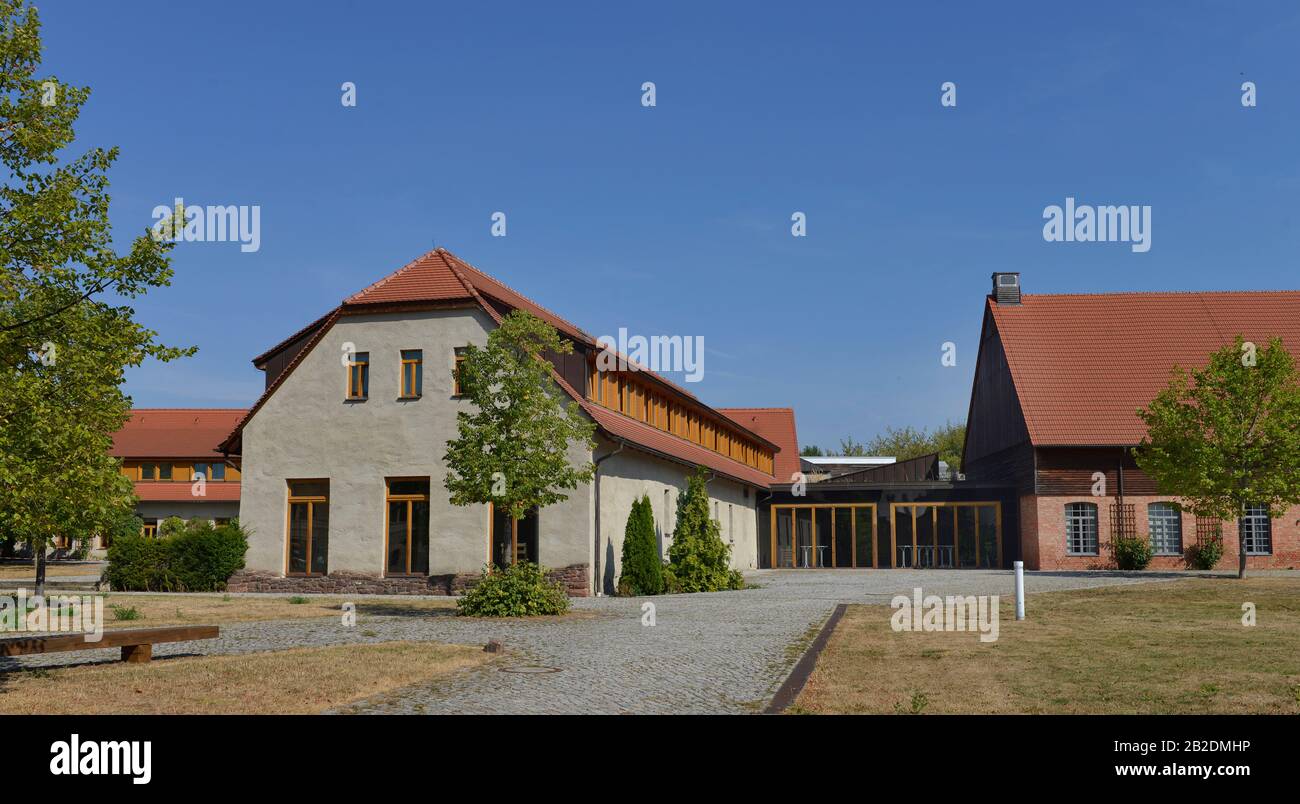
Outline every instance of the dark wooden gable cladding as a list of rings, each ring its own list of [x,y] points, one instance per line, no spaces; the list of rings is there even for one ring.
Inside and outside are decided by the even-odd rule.
[[[962,467],[962,472],[968,479],[1010,483],[1026,494],[1034,489],[1034,452],[999,333],[991,312],[986,305],[968,415]]]
[[[1037,493],[1047,495],[1076,496],[1091,496],[1096,479],[1094,475],[1101,472],[1105,479],[1104,496],[1135,495],[1155,495],[1159,493],[1154,480],[1138,468],[1130,446],[1103,447],[1076,447],[1056,446],[1037,448]]]
[[[588,364],[587,349],[583,345],[574,343],[574,350],[568,354],[560,354],[548,351],[542,354],[568,384],[575,389],[586,389],[588,382],[587,378]]]
[[[838,485],[939,481],[939,457],[937,452],[890,464],[870,467],[851,472],[844,473],[818,482],[817,486],[821,488]]]

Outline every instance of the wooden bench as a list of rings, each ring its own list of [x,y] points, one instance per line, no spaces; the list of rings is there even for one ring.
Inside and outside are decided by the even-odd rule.
[[[58,652],[121,647],[121,660],[127,662],[142,663],[151,661],[153,644],[219,638],[219,626],[201,625],[105,630],[99,642],[86,642],[83,633],[35,635],[0,639],[0,656],[16,656]]]

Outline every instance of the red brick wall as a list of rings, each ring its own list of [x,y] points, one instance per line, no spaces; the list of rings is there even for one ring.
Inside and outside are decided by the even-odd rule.
[[[1112,497],[1027,495],[1021,498],[1021,536],[1026,569],[1065,570],[1112,569],[1115,565],[1111,548],[1110,505],[1117,500]],[[1272,556],[1248,556],[1247,568],[1300,568],[1300,506],[1290,508],[1283,516],[1272,519]],[[1085,502],[1097,505],[1099,554],[1095,556],[1067,555],[1064,520],[1065,505],[1072,502]],[[1148,537],[1147,505],[1152,502],[1177,502],[1177,498],[1162,496],[1126,496],[1123,502],[1133,505],[1136,533]],[[1238,524],[1234,519],[1223,523],[1224,556],[1215,569],[1233,569],[1237,566]],[[1186,564],[1182,556],[1154,556],[1148,569],[1186,569]],[[1186,510],[1182,516],[1182,537],[1184,549],[1196,540],[1196,517]]]

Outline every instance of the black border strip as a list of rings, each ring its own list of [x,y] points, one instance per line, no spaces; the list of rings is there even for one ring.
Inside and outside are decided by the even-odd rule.
[[[828,642],[831,635],[847,608],[847,604],[839,603],[835,608],[816,638],[795,665],[787,678],[778,689],[768,706],[763,710],[763,714],[779,714],[792,705],[813,671],[817,658]]]

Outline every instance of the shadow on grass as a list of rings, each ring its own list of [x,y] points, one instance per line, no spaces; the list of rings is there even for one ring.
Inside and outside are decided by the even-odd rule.
[[[442,608],[419,607],[405,606],[399,604],[382,602],[356,602],[356,610],[358,614],[377,616],[418,618],[423,619],[442,617],[454,617],[458,614],[455,606]]]
[[[12,657],[0,657],[0,694],[17,678],[24,674],[43,675],[49,671],[61,669],[119,664],[122,660],[117,656],[111,657],[93,658],[49,664],[27,665]],[[209,654],[187,652],[152,657],[150,664],[155,664],[181,658],[188,658],[208,656]],[[118,651],[117,647],[110,650]]]

